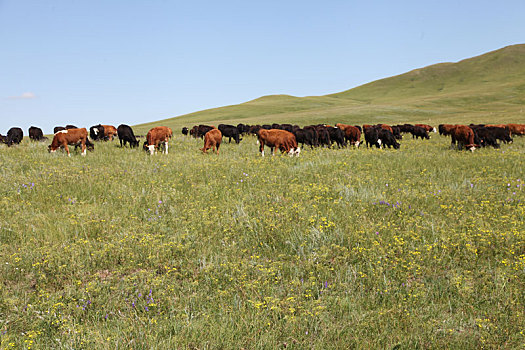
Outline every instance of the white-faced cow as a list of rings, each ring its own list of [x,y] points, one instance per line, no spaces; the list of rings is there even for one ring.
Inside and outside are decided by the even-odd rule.
[[[88,133],[86,128],[80,128],[78,129],[71,129],[58,131],[54,136],[51,144],[48,148],[49,152],[54,153],[58,148],[63,147],[66,151],[70,158],[70,153],[68,145],[81,145],[82,156],[86,156],[86,146]]]
[[[143,148],[151,154],[157,153],[158,148],[162,144],[164,144],[164,153],[168,154],[168,142],[172,135],[172,129],[164,126],[155,127],[150,130],[147,135],[144,144]]]

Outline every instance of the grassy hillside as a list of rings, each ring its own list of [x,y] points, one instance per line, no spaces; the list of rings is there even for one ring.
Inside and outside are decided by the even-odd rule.
[[[146,132],[151,126],[164,125],[176,128],[201,123],[215,124],[222,123],[246,123],[287,122],[305,124],[321,122],[332,123],[343,121],[351,123],[400,122],[429,122],[433,123],[446,122],[454,123],[467,122],[525,122],[525,45],[514,45],[455,63],[442,63],[419,69],[400,75],[376,81],[344,92],[322,96],[298,97],[285,95],[267,96],[241,104],[206,110],[152,123],[137,126],[140,132]]]

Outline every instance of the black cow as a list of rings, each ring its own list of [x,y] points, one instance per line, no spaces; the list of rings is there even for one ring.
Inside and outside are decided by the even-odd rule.
[[[29,138],[33,141],[43,141],[45,140],[42,129],[41,129],[37,127],[31,126],[28,131]]]
[[[17,127],[12,127],[7,133],[7,145],[10,146],[14,144],[18,144],[22,141],[23,137],[23,132],[21,128]]]
[[[129,143],[131,148],[139,147],[139,141],[137,140],[131,127],[127,125],[123,124],[122,124],[118,126],[117,131],[121,146],[121,148],[125,146],[128,141]]]
[[[310,125],[308,126],[303,127],[303,129],[311,134],[311,139],[313,143],[313,146],[317,147],[319,144],[319,134],[315,125]]]
[[[329,134],[331,143],[336,142],[339,148],[344,147],[346,147],[347,142],[346,144],[345,136],[342,130],[342,129],[334,127],[327,127],[327,130]]]
[[[7,137],[0,134],[0,143],[7,143]]]
[[[394,137],[398,140],[402,140],[401,130],[399,126],[392,126],[393,133]]]
[[[104,127],[100,124],[93,126],[90,127],[90,138],[95,141],[99,141],[106,140],[105,135],[105,131]]]
[[[400,145],[396,140],[393,134],[390,130],[383,129],[379,129],[378,132],[378,136],[381,141],[381,142],[384,146],[388,146],[388,148],[394,147],[394,149],[399,149]]]
[[[496,139],[503,141],[505,143],[511,143],[514,141],[513,140],[510,133],[510,129],[498,127],[489,126],[487,127],[486,127],[492,134],[495,138]]]
[[[60,131],[65,130],[66,130],[66,128],[61,126],[56,126],[55,128],[54,126],[53,133],[55,134]]]
[[[368,147],[376,146],[376,148],[380,148],[382,142],[379,137],[378,128],[372,127],[368,127],[364,128],[364,133],[366,145]]]
[[[187,127],[183,127],[182,130],[182,134],[186,136],[187,136],[189,131]]]
[[[231,139],[233,138],[237,144],[238,143],[243,139],[241,138],[240,137],[240,133],[237,127],[232,125],[223,124],[219,124],[218,128],[221,132],[222,133],[222,137],[228,137],[229,139],[229,143],[231,143]]]
[[[66,125],[65,129],[78,129],[78,127],[74,125]]]
[[[327,126],[317,126],[316,129],[318,136],[318,141],[319,145],[326,145],[330,148],[332,143],[330,137],[329,133],[326,127]]]
[[[296,127],[295,127],[292,132],[295,136],[298,144],[302,144],[302,147],[304,147],[304,144],[309,145],[313,148],[314,144],[313,134],[311,130],[307,130]]]
[[[500,148],[500,146],[497,142],[496,138],[493,134],[488,128],[484,127],[475,126],[471,126],[471,129],[474,131],[475,135],[475,139],[478,138],[479,142],[476,143],[479,144],[483,147],[487,147],[491,146],[494,148]]]
[[[419,126],[414,126],[412,129],[411,133],[413,137],[417,139],[419,136],[421,139],[426,138],[424,139],[429,139],[428,131],[425,129]]]

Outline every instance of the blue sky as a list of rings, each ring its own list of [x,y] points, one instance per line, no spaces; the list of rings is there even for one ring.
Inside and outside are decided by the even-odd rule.
[[[40,126],[49,134],[55,125],[73,124],[88,127],[95,124],[135,124],[168,118],[204,109],[240,103],[268,94],[288,94],[298,96],[321,95],[342,91],[368,82],[439,62],[456,61],[514,44],[525,43],[525,1],[321,1],[215,1],[121,0],[103,1],[66,0],[60,1],[0,0],[0,133],[5,134],[11,126],[20,126],[26,132],[30,125]]]

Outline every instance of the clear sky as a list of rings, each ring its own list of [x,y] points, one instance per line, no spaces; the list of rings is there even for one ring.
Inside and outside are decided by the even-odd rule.
[[[240,103],[268,94],[288,94],[297,96],[320,95],[342,91],[365,83],[436,63],[456,61],[514,44],[525,43],[525,1],[446,0],[432,1],[345,1],[271,0],[259,1],[79,0],[0,0],[0,133],[5,134],[12,125],[22,127],[25,134],[30,125],[40,126],[48,134],[55,125],[73,124],[86,127],[96,124],[135,124],[163,119],[205,109]]]

